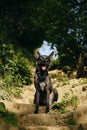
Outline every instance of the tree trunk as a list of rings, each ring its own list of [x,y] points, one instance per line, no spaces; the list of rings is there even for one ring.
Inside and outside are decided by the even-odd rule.
[[[77,78],[84,77],[84,58],[83,54],[80,54],[78,61],[77,70],[77,75],[76,76]]]

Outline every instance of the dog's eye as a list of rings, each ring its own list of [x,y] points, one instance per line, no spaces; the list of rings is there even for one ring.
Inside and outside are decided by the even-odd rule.
[[[37,63],[38,62],[39,65],[41,63],[41,59],[38,59]]]
[[[44,60],[47,62],[51,61],[47,58]]]

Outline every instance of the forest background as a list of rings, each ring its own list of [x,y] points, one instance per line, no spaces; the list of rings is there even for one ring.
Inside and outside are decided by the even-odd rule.
[[[85,73],[84,66],[87,66],[87,11],[87,1],[85,0],[72,0],[74,1],[66,0],[31,0],[17,0],[13,1],[9,0],[0,0],[0,89],[1,89],[0,93],[0,97],[3,99],[9,99],[8,92],[14,93],[14,91],[18,94],[21,92],[19,91],[18,86],[20,87],[24,85],[28,85],[32,82],[31,80],[32,76],[31,72],[32,66],[34,66],[35,61],[34,60],[34,51],[42,46],[44,40],[47,41],[50,46],[51,50],[55,46],[57,50],[58,54],[58,59],[54,60],[53,61],[51,65],[50,69],[63,69],[66,73],[72,71],[79,69],[78,70],[77,77],[81,77],[85,76]],[[13,86],[14,90],[10,88]]]

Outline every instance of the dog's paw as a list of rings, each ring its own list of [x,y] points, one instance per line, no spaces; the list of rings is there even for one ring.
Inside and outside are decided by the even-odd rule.
[[[49,112],[47,112],[45,113],[50,115],[52,113]]]
[[[35,111],[31,114],[39,114],[37,113],[39,112]]]
[[[34,114],[34,112],[31,113]]]

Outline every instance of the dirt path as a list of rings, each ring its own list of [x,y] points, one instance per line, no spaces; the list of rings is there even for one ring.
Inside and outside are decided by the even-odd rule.
[[[75,78],[68,80],[65,78],[61,80],[60,73],[63,74],[63,73],[56,70],[56,72],[54,71],[49,74],[51,74],[53,86],[57,88],[59,95],[58,103],[59,102],[61,102],[63,97],[65,94],[66,92],[71,97],[75,95],[78,97],[78,107],[77,109],[64,114],[51,110],[51,114],[45,114],[45,107],[40,107],[40,109],[39,114],[33,114],[35,106],[34,106],[33,102],[35,90],[33,84],[30,86],[26,86],[22,88],[23,93],[22,94],[20,98],[13,97],[11,101],[7,101],[3,100],[2,102],[4,102],[8,111],[10,111],[16,113],[19,122],[19,126],[18,128],[10,126],[7,125],[2,122],[0,122],[0,130],[87,130],[87,81],[86,81],[87,79],[75,79]],[[73,121],[76,121],[76,126],[75,124],[71,125],[70,123],[73,123]],[[55,75],[56,73],[56,77]]]

